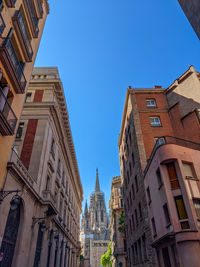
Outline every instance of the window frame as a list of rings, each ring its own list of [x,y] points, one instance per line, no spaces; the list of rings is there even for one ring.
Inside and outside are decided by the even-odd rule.
[[[149,99],[151,98],[147,99],[146,100],[146,107],[149,108],[157,108],[157,106],[156,99],[154,98]],[[152,102],[156,103],[154,104],[150,103]],[[148,104],[149,103],[151,104]]]
[[[150,121],[151,127],[162,127],[162,125],[161,121],[160,116],[151,116],[149,117]],[[159,121],[159,123],[155,123],[155,119],[158,119]],[[154,119],[154,123],[153,124],[152,119]]]

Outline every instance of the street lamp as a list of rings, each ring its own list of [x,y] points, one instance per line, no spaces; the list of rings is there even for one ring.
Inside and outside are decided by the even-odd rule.
[[[32,219],[32,223],[31,227],[34,228],[35,224],[40,221],[42,221],[40,223],[41,227],[41,231],[44,232],[46,229],[45,219],[48,217],[37,217],[39,218],[33,217]]]
[[[0,190],[0,205],[1,205],[5,197],[6,197],[10,194],[12,193],[16,193],[15,197],[16,196],[18,196],[18,193],[22,190],[17,190],[19,189],[15,190],[10,190],[8,191]]]

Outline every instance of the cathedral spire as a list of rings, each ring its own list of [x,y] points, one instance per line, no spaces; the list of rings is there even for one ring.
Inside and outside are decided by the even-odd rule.
[[[99,178],[98,175],[98,167],[96,170],[96,181],[95,188],[95,192],[100,192]]]
[[[85,213],[86,214],[88,212],[87,201],[86,199],[84,214]]]

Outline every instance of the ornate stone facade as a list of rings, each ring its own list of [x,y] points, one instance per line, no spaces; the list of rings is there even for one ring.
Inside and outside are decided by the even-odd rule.
[[[3,257],[2,266],[8,267],[13,266],[17,267],[21,266],[48,267],[56,266],[67,267],[78,267],[78,261],[80,249],[80,223],[81,205],[83,193],[69,121],[68,113],[64,93],[57,68],[35,68],[32,75],[16,137],[11,157],[7,165],[8,170],[4,186],[4,190],[20,189],[19,194],[12,199],[11,195],[7,196],[0,207],[1,218],[0,225],[0,253]],[[15,204],[14,211],[10,205],[10,202]]]
[[[108,228],[109,224],[108,214],[107,214],[104,197],[104,193],[100,191],[99,179],[98,174],[98,169],[96,172],[96,179],[95,192],[91,194],[90,199],[90,204],[89,209],[86,201],[84,213],[82,218],[81,229],[81,240],[83,252],[84,262],[84,267],[100,267],[100,256],[106,252],[108,243],[103,241],[110,241],[110,232]],[[101,246],[95,246],[93,241],[97,241],[96,244],[105,244]]]

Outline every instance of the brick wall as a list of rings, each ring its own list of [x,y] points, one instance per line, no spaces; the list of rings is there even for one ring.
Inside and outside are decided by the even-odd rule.
[[[20,158],[27,169],[29,168],[30,161],[33,147],[35,137],[38,121],[37,119],[30,119],[28,122],[27,128],[24,140],[22,149]]]

